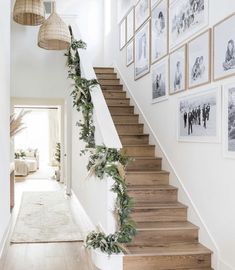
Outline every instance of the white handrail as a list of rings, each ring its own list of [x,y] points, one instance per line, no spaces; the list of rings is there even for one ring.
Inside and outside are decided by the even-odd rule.
[[[99,85],[93,88],[92,87],[91,95],[94,107],[94,121],[96,125],[96,145],[104,145],[109,148],[121,149],[122,145],[118,134],[114,124],[112,118],[105,100],[101,89]],[[92,79],[96,79],[96,75],[92,66],[90,58],[86,50],[79,50],[79,52],[81,63],[81,69],[84,77],[89,80]],[[71,24],[73,30],[73,34],[76,39],[82,39],[78,26],[74,23],[75,24]]]

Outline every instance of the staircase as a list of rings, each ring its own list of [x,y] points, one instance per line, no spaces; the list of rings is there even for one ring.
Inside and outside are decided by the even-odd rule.
[[[149,144],[149,135],[144,133],[143,124],[139,123],[139,116],[134,113],[134,106],[130,106],[130,99],[127,98],[119,79],[113,68],[104,68],[96,67],[95,71],[111,114],[115,125],[123,145],[123,150],[129,156],[133,157],[136,160],[129,165],[126,172],[129,190],[129,195],[134,198],[136,203],[132,212],[132,217],[136,223],[138,233],[131,243],[127,247],[128,252],[124,257],[123,270],[171,270],[175,269],[188,270],[211,270],[211,258],[212,252],[198,242],[198,227],[187,221],[187,207],[177,201],[177,196],[178,190],[169,184],[169,172],[162,170],[162,162],[161,158],[155,157],[155,146]]]

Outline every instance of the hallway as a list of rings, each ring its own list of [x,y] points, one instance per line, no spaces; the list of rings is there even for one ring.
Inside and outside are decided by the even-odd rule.
[[[5,262],[2,270],[21,270],[25,269],[36,270],[94,270],[96,269],[92,264],[89,253],[84,247],[82,242],[64,242],[60,243],[51,243],[17,244],[10,244],[8,247],[7,253],[5,257]],[[28,180],[16,183],[16,205],[13,212],[12,225],[13,223],[12,230],[19,212],[20,204],[23,192],[40,191],[58,191],[63,190],[63,185],[53,180]],[[72,211],[77,224],[82,229],[82,223],[81,218],[82,214],[74,211]],[[71,203],[71,210],[74,205],[73,199],[69,199]],[[75,208],[79,211],[77,207]]]

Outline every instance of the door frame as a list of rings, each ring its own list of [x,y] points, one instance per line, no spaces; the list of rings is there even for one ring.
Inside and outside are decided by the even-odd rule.
[[[61,166],[61,170],[62,182],[65,184],[66,188],[66,193],[69,194],[71,193],[71,177],[70,167],[67,166],[70,154],[68,150],[67,154],[65,149],[69,149],[68,144],[72,138],[68,138],[70,134],[65,134],[69,132],[65,125],[66,119],[68,116],[67,108],[65,99],[56,99],[48,98],[50,99],[34,98],[20,98],[12,97],[11,100],[11,110],[13,113],[15,105],[16,106],[49,106],[58,106],[60,109],[61,132],[61,162],[62,160]]]

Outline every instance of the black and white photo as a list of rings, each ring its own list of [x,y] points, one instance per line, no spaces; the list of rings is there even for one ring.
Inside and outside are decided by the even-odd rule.
[[[210,82],[211,76],[211,69],[210,65],[211,61],[211,34],[210,30],[208,30],[188,43],[188,87],[191,88],[197,87],[206,84]]]
[[[126,32],[127,38],[127,42],[128,42],[133,38],[134,34],[134,9],[131,9],[131,10],[128,14],[126,18],[127,30],[126,28],[127,34]]]
[[[235,34],[234,30],[235,18],[235,14],[232,15],[221,22],[214,26],[214,80],[217,80],[225,78],[230,76],[235,75]]]
[[[167,55],[168,51],[168,0],[162,0],[152,9],[151,30],[151,60],[153,64],[155,62]]]
[[[135,38],[135,61],[134,59],[135,65],[135,78],[136,80],[142,77],[148,73],[149,73],[150,69],[150,46],[149,42],[150,36],[150,23],[149,21],[144,25],[143,25],[141,29],[136,33]]]
[[[208,25],[208,0],[175,0],[170,4],[169,11],[169,29],[170,47],[171,49],[183,42],[185,40],[189,38],[202,29]]]
[[[186,47],[185,45],[170,54],[169,61],[170,84],[170,94],[174,94],[184,90],[186,89]]]
[[[162,101],[168,98],[168,59],[166,56],[166,58],[158,62],[152,66],[152,101],[153,103]]]
[[[133,40],[127,44],[126,49],[126,66],[128,67],[130,65],[134,62],[134,42]]]
[[[200,91],[200,93],[185,96],[179,99],[178,108],[178,139],[181,141],[209,142],[219,142],[220,138],[220,128],[221,118],[220,114],[221,106],[221,89],[217,87],[215,88],[209,89],[206,91]]]
[[[125,47],[126,43],[126,19],[125,19],[120,23],[119,28],[120,28],[119,30],[119,34],[120,50],[121,50]]]
[[[223,108],[224,114],[223,112],[224,120],[223,118],[224,124],[223,145],[225,157],[231,158],[235,158],[235,83],[234,83],[224,86],[224,91],[223,99],[224,101]]]
[[[150,0],[139,0],[137,4],[136,3],[135,12],[135,30],[139,29],[144,22],[150,17],[150,11],[151,9],[150,4]]]

